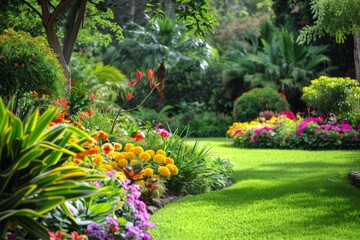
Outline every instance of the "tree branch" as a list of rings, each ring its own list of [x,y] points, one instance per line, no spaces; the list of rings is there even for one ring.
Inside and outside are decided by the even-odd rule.
[[[40,12],[29,3],[25,0],[21,0],[21,2],[22,2],[26,5],[33,11],[41,18],[42,18],[42,16]]]
[[[55,8],[51,15],[50,14],[49,23],[51,24],[55,23],[56,20],[59,15],[64,9],[66,7],[74,0],[62,0]]]

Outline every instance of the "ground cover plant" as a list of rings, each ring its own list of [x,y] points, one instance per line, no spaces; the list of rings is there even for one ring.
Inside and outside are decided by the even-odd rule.
[[[356,151],[319,151],[242,149],[230,147],[226,144],[226,139],[202,139],[200,144],[212,145],[212,154],[228,158],[234,165],[234,172],[232,178],[234,185],[222,190],[179,200],[168,205],[158,211],[149,219],[159,227],[150,231],[155,239],[356,239],[360,237],[358,230],[360,211],[357,201],[360,196],[359,190],[349,185],[346,178],[347,174],[358,167],[360,163],[360,153]]]

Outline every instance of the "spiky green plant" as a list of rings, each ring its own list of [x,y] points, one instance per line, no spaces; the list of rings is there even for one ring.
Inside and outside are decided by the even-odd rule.
[[[90,175],[87,169],[71,166],[63,166],[64,162],[71,156],[75,156],[77,152],[85,150],[80,146],[91,138],[79,129],[66,125],[56,125],[49,127],[50,122],[57,116],[57,108],[50,108],[40,116],[38,110],[33,111],[22,121],[8,109],[0,97],[0,238],[4,239],[10,224],[15,224],[28,232],[29,238],[34,237],[42,239],[48,239],[48,231],[40,222],[45,213],[68,200],[91,196],[100,193],[97,188],[88,186],[84,182],[102,179],[105,177]],[[75,142],[70,139],[75,135],[79,140]]]

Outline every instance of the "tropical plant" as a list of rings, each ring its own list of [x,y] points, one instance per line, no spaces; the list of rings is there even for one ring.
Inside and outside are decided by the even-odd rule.
[[[233,112],[235,121],[250,121],[254,119],[258,116],[260,112],[267,110],[272,111],[279,113],[289,108],[289,105],[285,99],[275,90],[271,88],[255,88],[243,94],[236,100],[234,104],[234,108]]]
[[[348,118],[352,112],[356,112],[360,110],[360,106],[359,101],[360,97],[359,92],[360,86],[359,81],[348,78],[342,78],[321,76],[320,78],[312,80],[310,86],[302,88],[304,93],[302,97],[309,107],[313,108],[320,111],[324,114],[332,113],[343,119]]]
[[[141,67],[155,69],[155,78],[157,83],[159,83],[158,91],[159,95],[157,108],[161,109],[164,105],[166,97],[165,94],[165,86],[167,69],[181,60],[188,60],[192,58],[202,59],[202,64],[207,66],[207,62],[212,56],[211,48],[205,41],[196,38],[190,33],[186,32],[186,28],[167,16],[162,19],[157,20],[154,24],[149,24],[143,27],[134,23],[128,25],[125,32],[126,36],[125,40],[118,45],[115,49],[110,49],[104,56],[105,61],[117,67],[127,73],[132,73],[134,67],[141,69]]]
[[[70,106],[69,112],[74,113],[81,111],[85,111],[87,108],[92,106],[95,100],[98,107],[109,109],[116,107],[115,103],[118,99],[120,93],[125,94],[130,91],[130,87],[128,83],[128,79],[126,77],[120,70],[115,67],[110,65],[105,65],[102,61],[94,63],[95,59],[89,59],[81,55],[77,55],[73,59],[70,65],[73,81],[71,90],[72,92],[69,102]]]
[[[322,53],[326,50],[326,46],[307,46],[297,44],[295,34],[284,29],[276,29],[271,23],[267,21],[260,26],[260,36],[252,34],[248,36],[247,40],[250,45],[250,50],[247,50],[242,44],[235,45],[236,51],[224,57],[230,65],[224,72],[224,82],[233,87],[232,83],[238,83],[234,77],[240,78],[241,83],[238,88],[242,87],[243,91],[250,87],[272,87],[285,94],[291,106],[293,111],[303,110],[304,106],[300,100],[302,87],[306,86],[310,84],[310,80],[322,75],[326,75],[334,68],[325,66],[329,65],[330,59]]]
[[[62,124],[48,127],[57,114],[57,108],[50,108],[39,117],[39,111],[37,110],[30,114],[22,121],[6,108],[0,98],[0,224],[0,237],[4,238],[11,225],[15,224],[28,233],[27,238],[35,237],[42,239],[48,239],[48,230],[41,223],[41,218],[45,217],[45,213],[59,205],[63,206],[65,211],[64,202],[69,199],[75,199],[101,193],[96,188],[85,184],[84,182],[104,179],[101,175],[90,175],[91,171],[83,168],[70,166],[62,166],[70,157],[74,157],[76,153],[84,150],[81,145],[92,138],[75,127]]]

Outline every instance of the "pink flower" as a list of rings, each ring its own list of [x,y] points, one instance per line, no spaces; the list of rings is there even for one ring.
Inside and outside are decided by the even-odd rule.
[[[86,119],[87,115],[85,112],[79,112],[80,119],[84,121]]]
[[[87,111],[90,118],[91,117],[92,117],[94,113],[94,111],[90,108],[89,107]]]
[[[157,131],[157,133],[161,135],[161,136],[165,138],[171,136],[171,133],[169,132],[165,129],[159,128]]]

